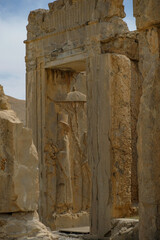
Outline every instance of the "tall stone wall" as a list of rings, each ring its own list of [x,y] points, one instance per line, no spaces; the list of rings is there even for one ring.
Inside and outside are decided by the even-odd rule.
[[[116,128],[121,130],[121,122],[127,121],[128,130],[127,133],[124,129],[124,139],[128,142],[128,146],[127,151],[131,152],[129,159],[128,164],[131,164],[128,169],[128,175],[124,170],[127,165],[126,161],[122,161],[120,165],[121,172],[122,176],[124,175],[124,182],[115,179],[115,182],[121,182],[122,189],[130,182],[128,186],[130,185],[132,207],[128,210],[123,206],[119,212],[115,210],[113,217],[121,217],[133,215],[135,214],[135,209],[137,213],[137,210],[133,207],[136,207],[138,203],[138,176],[137,165],[138,161],[137,148],[137,135],[138,137],[137,128],[138,116],[139,114],[140,98],[142,94],[142,78],[138,68],[139,56],[139,46],[138,39],[139,33],[136,31],[132,32],[128,32],[124,34],[120,34],[114,38],[107,40],[101,41],[101,50],[102,54],[109,53],[115,53],[120,54],[129,58],[131,62],[131,81],[125,84],[129,88],[125,90],[120,86],[113,92],[115,103],[113,103],[114,108],[113,121],[120,126]],[[123,105],[125,105],[128,112],[125,112],[125,117],[121,114],[117,114],[122,107],[123,110]],[[124,156],[127,156],[125,153],[125,145],[121,144],[117,149],[124,152]],[[115,167],[112,173],[119,171],[119,167]],[[124,199],[128,191],[123,191],[123,195]],[[119,134],[114,136],[114,143],[117,136],[123,137]],[[117,101],[116,98],[116,97],[120,96],[121,101]],[[117,195],[119,195],[117,190],[114,191]],[[114,190],[118,184],[117,184],[115,184]],[[123,89],[124,92],[120,94]],[[121,141],[119,138],[119,145]],[[128,96],[127,100],[124,99]],[[129,134],[131,129],[131,135]],[[129,144],[131,140],[131,145]],[[123,156],[121,153],[120,156]],[[116,165],[118,166],[116,162],[115,160]],[[129,194],[128,199],[129,201]],[[120,161],[117,162],[120,163]]]
[[[159,163],[160,150],[159,146],[160,130],[159,132],[160,126],[159,121],[160,111],[159,107],[160,97],[159,90],[160,92],[160,83],[159,79],[160,73],[160,27],[159,29],[160,21],[160,4],[158,0],[138,1],[134,0],[134,13],[139,31],[139,49],[140,55],[139,64],[139,69],[143,79],[142,92],[138,125],[138,166],[139,188],[139,198],[140,218],[139,235],[140,239],[148,240],[151,239],[160,239],[160,234],[159,219],[160,215],[159,210],[160,192],[159,175],[160,161]]]

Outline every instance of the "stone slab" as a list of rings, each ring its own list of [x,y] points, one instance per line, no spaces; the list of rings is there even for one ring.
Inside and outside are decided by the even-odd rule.
[[[88,226],[84,227],[80,227],[74,228],[68,228],[60,229],[59,232],[69,233],[84,234],[89,234],[90,232],[90,227]]]
[[[0,239],[7,240],[14,240],[12,239],[21,240],[43,240],[41,239],[48,240],[57,240],[60,238],[55,234],[54,234],[44,225],[39,221],[38,214],[35,212],[27,212],[25,213],[15,213],[11,215],[12,214],[0,214]]]

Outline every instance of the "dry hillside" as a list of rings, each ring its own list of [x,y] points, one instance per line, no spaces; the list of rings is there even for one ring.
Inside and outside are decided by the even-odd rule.
[[[18,99],[8,96],[6,97],[8,97],[8,101],[11,106],[11,107],[16,113],[18,117],[24,124],[24,125],[26,124],[25,117],[26,102],[27,101]]]

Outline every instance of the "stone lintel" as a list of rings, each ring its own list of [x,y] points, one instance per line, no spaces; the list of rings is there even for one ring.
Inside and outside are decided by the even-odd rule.
[[[135,32],[130,32],[123,34],[116,36],[118,37],[108,39],[103,41],[101,41],[101,52],[104,53],[114,53],[121,54],[127,56],[130,60],[137,61],[139,60],[139,53],[138,36],[138,31],[133,31]]]

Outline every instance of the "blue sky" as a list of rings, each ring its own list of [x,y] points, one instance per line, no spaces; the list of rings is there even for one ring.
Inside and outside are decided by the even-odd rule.
[[[0,30],[1,34],[0,43],[0,84],[4,86],[5,94],[21,99],[25,99],[25,64],[24,60],[25,52],[25,47],[22,41],[26,39],[26,28],[28,15],[30,11],[35,9],[42,8],[48,8],[48,2],[53,2],[48,0],[0,0]],[[133,13],[132,0],[124,0],[125,10],[127,16],[126,16],[125,20],[128,24],[130,30],[135,30],[135,21],[133,17]]]

